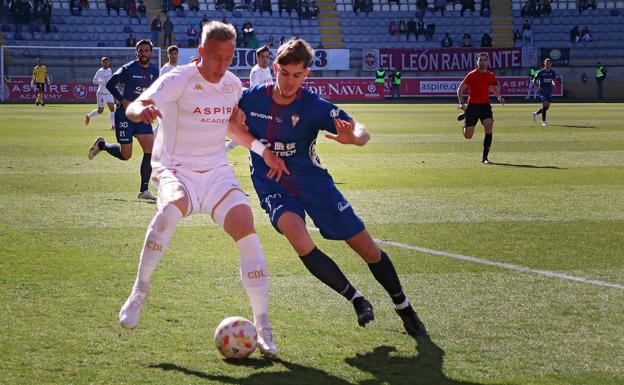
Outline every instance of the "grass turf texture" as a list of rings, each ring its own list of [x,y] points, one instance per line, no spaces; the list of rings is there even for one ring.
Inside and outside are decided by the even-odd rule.
[[[234,243],[204,215],[182,220],[155,276],[140,325],[132,332],[119,327],[116,316],[132,285],[143,237],[156,206],[137,200],[141,152],[137,143],[133,159],[124,163],[103,153],[90,162],[86,153],[97,134],[114,141],[107,117],[97,117],[85,128],[82,118],[93,106],[49,105],[45,107],[0,105],[0,352],[0,384],[30,383],[371,384],[620,384],[624,382],[624,291],[476,264],[394,247],[384,247],[392,258],[407,292],[427,325],[432,339],[416,343],[404,333],[388,298],[364,264],[344,243],[326,241],[313,234],[320,247],[332,256],[375,307],[377,319],[365,329],[358,327],[351,305],[315,280],[298,260],[286,240],[272,229],[254,194],[250,196],[270,270],[272,320],[281,359],[264,361],[258,354],[237,364],[223,361],[211,342],[214,328],[226,315],[252,316],[238,274],[238,258]],[[496,120],[490,165],[481,165],[482,127],[468,143],[460,135],[453,105],[349,105],[344,107],[371,130],[372,140],[366,147],[343,146],[320,138],[317,149],[322,161],[376,238],[589,278],[624,284],[624,129],[621,124],[622,104],[554,104],[549,111],[550,126],[544,128],[531,122],[532,105],[494,106]],[[244,149],[236,148],[230,155],[245,191],[252,193]]]

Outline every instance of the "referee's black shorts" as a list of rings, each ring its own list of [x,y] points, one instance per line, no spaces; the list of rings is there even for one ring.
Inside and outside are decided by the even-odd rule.
[[[492,109],[490,103],[480,104],[473,104],[469,103],[465,112],[464,127],[474,127],[480,119],[482,124],[484,120],[489,119],[493,119]]]
[[[44,91],[45,89],[45,83],[41,83],[37,82],[36,85],[37,92],[38,91]]]

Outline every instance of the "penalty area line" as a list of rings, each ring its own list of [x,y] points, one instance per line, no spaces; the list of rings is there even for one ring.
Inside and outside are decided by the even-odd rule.
[[[464,261],[482,264],[521,272],[537,274],[548,277],[596,285],[603,287],[607,287],[624,290],[624,285],[599,280],[573,276],[567,274],[546,270],[534,269],[514,264],[491,261],[486,259],[470,256],[430,249],[397,242],[375,239],[377,243],[420,252],[428,254],[442,256]]]

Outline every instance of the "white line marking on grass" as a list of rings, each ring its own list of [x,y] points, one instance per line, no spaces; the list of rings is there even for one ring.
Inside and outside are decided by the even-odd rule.
[[[443,256],[465,261],[488,265],[517,271],[542,275],[547,277],[556,278],[579,282],[618,289],[624,289],[624,285],[617,284],[599,280],[573,276],[561,273],[545,270],[534,269],[514,264],[497,262],[475,257],[441,251],[396,242],[374,239],[378,243],[421,252],[428,254]]]

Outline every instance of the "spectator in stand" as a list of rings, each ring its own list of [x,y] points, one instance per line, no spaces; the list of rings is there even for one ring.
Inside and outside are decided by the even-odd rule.
[[[490,0],[482,0],[481,3],[480,15],[481,17],[485,17],[490,14],[489,13],[491,8],[490,7]]]
[[[251,11],[253,9],[252,2],[251,0],[242,0],[241,7],[245,10]]]
[[[590,32],[587,26],[585,26],[581,33],[581,41],[585,42],[589,42],[592,41],[591,33]]]
[[[398,34],[398,29],[396,24],[394,20],[392,20],[389,25],[388,29],[388,33],[390,36],[394,36]]]
[[[481,47],[492,47],[492,40],[491,36],[488,33],[484,33],[481,39]]]
[[[215,9],[221,11],[225,10],[226,9],[226,5],[225,0],[216,0],[215,5]]]
[[[139,1],[137,8],[137,11],[140,17],[142,18],[146,18],[147,14],[147,11],[143,1]]]
[[[469,10],[474,12],[475,10],[475,5],[474,0],[462,0],[462,8],[460,14],[463,18],[464,12],[464,11]]]
[[[522,7],[520,13],[523,18],[527,17],[532,16],[532,13],[529,6],[529,4],[527,1]]]
[[[287,8],[289,16],[291,16],[293,11],[296,12],[297,12],[298,7],[297,4],[297,0],[287,0],[288,8]]]
[[[273,35],[270,35],[266,43],[266,47],[267,46],[272,49],[275,48],[275,40]]]
[[[533,35],[532,31],[532,27],[528,19],[525,19],[524,23],[522,25],[522,34],[524,42],[532,42],[532,35]]]
[[[187,30],[187,44],[189,48],[194,48],[198,46],[198,42],[197,39],[198,35],[198,31],[192,23]]]
[[[446,32],[444,37],[441,42],[441,47],[445,48],[452,47],[453,45],[453,41],[448,32]]]
[[[82,8],[78,0],[70,0],[69,5],[70,13],[74,16],[78,16],[81,14]],[[30,4],[28,1],[24,2],[30,6]]]
[[[448,2],[446,1],[448,0],[435,0],[434,2],[434,6],[433,11],[435,12],[439,10],[440,12],[441,10],[441,14],[444,18],[444,13]]]
[[[189,0],[188,3],[188,5],[189,11],[196,12],[200,11],[199,10],[199,0]]]
[[[252,4],[253,6],[252,11],[254,12],[263,10],[262,9],[262,0],[253,0]]]
[[[271,1],[269,0],[261,0],[262,7],[261,10],[261,16],[263,12],[268,12],[272,17],[272,12]]]
[[[154,46],[158,46],[158,43],[159,35],[162,29],[162,25],[160,17],[160,15],[157,15],[152,21],[150,25],[151,37],[151,41],[153,45]]]
[[[597,8],[595,0],[577,0],[577,4],[579,13],[580,16],[582,12],[582,11],[591,8],[594,10]]]
[[[43,6],[42,17],[42,21],[45,25],[45,29],[46,33],[50,33],[50,29],[52,10],[52,6],[49,0],[46,0]]]
[[[544,0],[543,3],[542,10],[542,14],[546,16],[550,16],[552,12],[552,8],[550,2],[550,0]]]
[[[522,41],[522,35],[519,29],[516,29],[514,33],[514,35],[513,40],[515,44],[518,41]]]
[[[118,0],[106,0],[105,4],[106,4],[107,13],[110,17],[110,11],[111,9],[117,12],[118,17],[120,13],[120,1]]]
[[[373,11],[373,4],[372,0],[362,0],[361,4],[361,11],[366,13],[367,18],[369,14],[369,13]]]
[[[353,11],[356,15],[358,15],[358,11],[361,10],[361,0],[354,0],[352,5]]]
[[[420,15],[417,17],[424,17],[426,12],[428,8],[428,1],[426,0],[418,0],[416,4],[418,10],[417,15]]]
[[[417,28],[416,35],[417,41],[419,36],[421,35],[426,36],[426,29],[423,18],[420,18],[417,24]]]
[[[580,41],[581,37],[581,35],[580,30],[578,26],[576,26],[572,28],[570,32],[570,42],[572,43],[576,43]]]
[[[126,10],[126,11],[130,19],[137,19],[137,20],[140,25],[140,19],[137,13],[137,8],[135,2],[131,0],[127,3]]]
[[[137,42],[135,37],[134,37],[133,33],[130,33],[127,38],[126,41],[126,47],[135,47]]]
[[[171,0],[171,6],[174,11],[184,11],[183,7],[182,6],[182,0]]]
[[[258,40],[255,34],[254,34],[248,39],[246,47],[254,50],[260,47],[259,40]]]
[[[407,27],[404,21],[404,20],[401,19],[398,24],[398,28],[399,34],[406,34],[407,32]]]
[[[465,34],[462,37],[462,47],[467,47],[465,48],[473,47],[473,43],[471,35],[467,33],[463,33]]]
[[[280,47],[282,45],[287,41],[285,37],[286,36],[281,36],[279,42]]]
[[[414,19],[415,18],[410,18],[410,19],[407,24],[406,41],[409,41],[409,38],[411,34],[414,34],[416,40],[418,39],[417,30],[417,24]]]
[[[164,39],[163,40],[163,47],[167,47],[168,45],[172,45],[172,35],[174,28],[174,26],[172,22],[169,17],[170,16],[166,16],[166,18],[163,24]]]
[[[209,20],[206,14],[204,15],[203,15],[202,19],[199,24],[199,32],[200,34],[203,29],[203,25],[209,22]]]
[[[310,15],[312,19],[317,19],[320,12],[319,8],[315,0],[312,0],[310,6]]]
[[[249,40],[250,37],[255,34],[255,32],[252,23],[248,21],[247,21],[243,24],[242,29],[242,36],[244,40]]]
[[[81,10],[84,9],[88,9],[90,8],[88,0],[79,0],[79,3]],[[594,8],[595,10],[595,7]]]
[[[400,5],[400,0],[388,0],[388,4],[393,3],[397,4],[395,5]]]
[[[161,5],[162,13],[166,13],[170,8],[170,0],[161,0]]]
[[[288,0],[278,0],[278,7],[279,15],[281,18],[282,14],[282,11],[287,11],[288,13]]]
[[[426,40],[428,41],[432,41],[435,33],[435,24],[431,23],[433,24],[428,24],[426,27]]]

